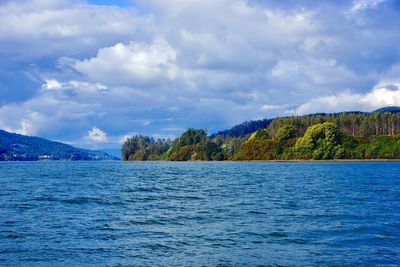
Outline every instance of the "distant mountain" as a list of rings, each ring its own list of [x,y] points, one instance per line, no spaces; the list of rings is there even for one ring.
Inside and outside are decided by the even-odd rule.
[[[104,149],[99,149],[99,150],[104,152],[117,158],[120,159],[122,154],[121,148],[117,148],[113,149],[115,148],[109,149],[111,148],[106,148]]]
[[[48,160],[116,160],[119,159],[101,151],[95,151],[77,148],[70,145],[41,138],[21,135],[0,130],[0,161],[5,161]]]
[[[396,113],[400,112],[400,107],[398,106],[388,106],[390,107],[385,107],[378,109],[372,112],[380,112],[382,113],[387,112]]]
[[[274,119],[262,119],[260,120],[256,120],[246,121],[242,123],[238,124],[227,130],[220,131],[211,135],[210,137],[213,138],[218,135],[225,137],[243,137],[252,133],[260,129],[264,129],[268,127],[273,120]],[[367,114],[371,113],[371,112],[351,111],[343,111],[345,112],[331,113],[317,113],[306,115],[311,117],[314,116],[324,116],[331,115],[338,116],[342,114]],[[385,107],[372,111],[373,112],[378,112],[382,113],[387,112],[395,113],[400,112],[400,107],[394,106]]]

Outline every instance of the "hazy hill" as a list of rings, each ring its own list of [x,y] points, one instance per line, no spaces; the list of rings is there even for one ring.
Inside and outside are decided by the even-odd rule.
[[[400,107],[396,106],[392,106],[388,107],[385,107],[378,109],[372,112],[379,112],[383,113],[385,112],[396,113],[400,112]]]
[[[28,160],[116,160],[117,158],[101,151],[95,151],[77,148],[60,142],[51,141],[43,138],[27,136],[7,132],[0,129],[0,161],[11,160],[11,161]]]

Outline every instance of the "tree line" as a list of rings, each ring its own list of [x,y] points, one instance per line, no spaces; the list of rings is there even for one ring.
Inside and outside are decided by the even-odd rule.
[[[400,113],[380,112],[375,112],[371,113],[350,113],[328,114],[321,114],[302,116],[296,116],[281,118],[277,118],[272,121],[268,128],[268,133],[274,137],[278,129],[284,125],[293,125],[297,130],[298,136],[302,136],[309,127],[317,123],[332,122],[336,124],[342,132],[352,136],[390,135],[399,134],[400,132]]]
[[[200,160],[279,160],[302,159],[394,159],[400,158],[400,113],[383,112],[385,113],[373,112],[375,113],[356,113],[322,114],[277,118],[267,123],[267,127],[261,127],[250,133],[246,133],[236,136],[224,134],[207,135],[206,131],[199,129],[188,129],[179,137],[173,140],[158,139],[142,136],[134,136],[127,139],[122,148],[122,160],[166,160],[177,161]]]

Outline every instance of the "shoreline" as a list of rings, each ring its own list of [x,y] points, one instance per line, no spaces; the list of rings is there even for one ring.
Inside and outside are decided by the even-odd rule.
[[[364,163],[371,162],[400,162],[400,159],[344,159],[322,160],[302,160],[297,160],[234,160],[212,161],[199,161],[201,160],[194,161],[188,160],[190,161],[181,161],[159,160],[145,160],[147,161],[133,160],[128,161],[120,160],[62,160],[26,160],[20,161],[16,160],[6,161],[0,161],[0,162],[14,162],[18,163],[25,162],[121,162],[125,163],[134,162],[179,162],[183,163],[185,162],[196,163],[209,162],[207,163],[216,162],[245,162],[249,163],[253,162],[280,163],[336,163],[334,162],[343,163],[361,163],[366,162]]]
[[[336,160],[258,160],[260,161],[256,160],[253,162],[300,162],[298,163],[305,162],[313,162],[317,163],[322,162],[320,163],[329,162],[400,162],[400,159],[356,159],[338,159]],[[248,161],[251,162],[253,161]]]
[[[334,160],[234,160],[212,161],[180,161],[161,160],[145,161],[141,161],[137,160],[131,161],[125,161],[121,160],[121,162],[194,162],[192,163],[200,162],[198,163],[205,162],[257,162],[286,163],[284,162],[293,163],[319,163],[340,162],[350,162],[348,163],[355,162],[400,162],[400,159],[338,159]]]

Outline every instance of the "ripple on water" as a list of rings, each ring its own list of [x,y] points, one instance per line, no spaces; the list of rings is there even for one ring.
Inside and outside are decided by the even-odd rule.
[[[225,162],[202,163],[136,162],[132,163],[112,162],[52,162],[18,163],[0,162],[0,265],[9,266],[27,265],[64,266],[94,265],[127,266],[371,266],[400,265],[400,174],[400,163],[237,163]]]

